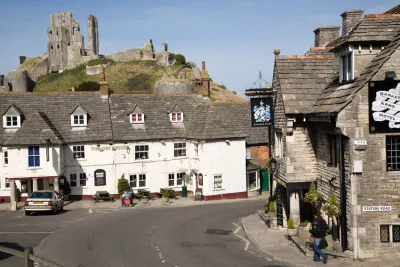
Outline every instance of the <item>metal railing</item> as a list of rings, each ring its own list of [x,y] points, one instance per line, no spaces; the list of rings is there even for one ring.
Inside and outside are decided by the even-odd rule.
[[[23,267],[34,267],[34,263],[39,263],[41,267],[42,266],[51,267],[63,267],[63,266],[50,261],[44,259],[33,254],[33,248],[28,246],[22,251],[2,246],[0,246],[0,252],[3,252],[23,259],[24,263]]]

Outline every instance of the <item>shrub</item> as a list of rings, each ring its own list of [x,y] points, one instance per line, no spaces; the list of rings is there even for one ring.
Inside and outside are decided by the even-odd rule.
[[[192,67],[190,68],[194,68],[197,67],[196,63],[189,61],[187,62],[187,66]]]
[[[80,83],[75,90],[78,91],[99,91],[100,89],[100,84],[98,82],[92,81],[86,81],[81,83]]]
[[[21,65],[25,62],[26,58],[26,56],[20,56],[19,59]]]
[[[269,212],[275,212],[276,211],[275,208],[275,202],[273,201],[269,203]]]
[[[341,211],[336,198],[335,194],[332,193],[330,197],[330,201],[326,203],[322,206],[322,210],[330,217],[339,216],[341,213]]]
[[[163,194],[164,199],[165,198],[169,198],[169,192],[168,191],[164,191]]]
[[[295,224],[293,219],[291,218],[290,217],[287,223],[288,227],[288,229],[295,229]]]
[[[129,191],[130,190],[130,186],[128,180],[125,179],[125,174],[122,174],[121,178],[119,179],[118,180],[118,186],[117,184],[118,190],[118,194],[122,195],[121,194],[125,191]]]
[[[322,200],[323,199],[321,194],[317,191],[314,183],[312,182],[310,186],[309,192],[306,193],[304,198],[304,202],[309,203],[315,206],[321,202]]]
[[[186,63],[186,61],[185,57],[181,54],[177,54],[175,57],[176,65],[185,65]]]

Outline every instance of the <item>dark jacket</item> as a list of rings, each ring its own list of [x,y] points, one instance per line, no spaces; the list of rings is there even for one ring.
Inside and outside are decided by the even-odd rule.
[[[323,238],[326,236],[326,232],[330,229],[329,228],[325,220],[321,218],[317,220],[314,220],[312,223],[312,229],[310,229],[310,233],[311,233],[313,237],[318,238]]]

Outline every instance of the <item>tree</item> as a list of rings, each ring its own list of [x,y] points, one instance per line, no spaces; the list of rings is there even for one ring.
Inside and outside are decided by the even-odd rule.
[[[119,179],[118,180],[118,186],[117,184],[118,190],[118,194],[122,195],[121,194],[125,191],[129,191],[130,190],[130,186],[128,180],[125,179],[125,174],[122,174],[121,178]]]
[[[196,68],[197,67],[196,63],[189,61],[188,60],[187,65],[190,66],[192,68]]]
[[[186,64],[186,60],[184,56],[181,54],[177,54],[175,57],[176,65],[184,65]]]

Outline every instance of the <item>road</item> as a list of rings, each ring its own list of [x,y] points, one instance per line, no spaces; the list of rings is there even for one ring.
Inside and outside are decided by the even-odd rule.
[[[23,246],[28,243],[36,245],[35,252],[39,255],[67,267],[75,267],[81,264],[86,267],[121,266],[182,267],[219,266],[224,267],[249,266],[253,267],[276,266],[283,266],[274,262],[255,248],[248,240],[240,226],[240,218],[254,213],[256,209],[263,205],[264,201],[245,201],[240,202],[184,207],[133,209],[118,210],[102,213],[89,213],[84,210],[67,212],[56,216],[38,216],[14,218],[1,225],[0,229],[1,233],[8,232],[9,241],[17,240],[19,245]],[[25,240],[22,234],[16,234],[16,229],[23,229],[32,239]],[[11,266],[2,264],[0,259],[0,266]],[[5,234],[0,234],[1,240]]]

